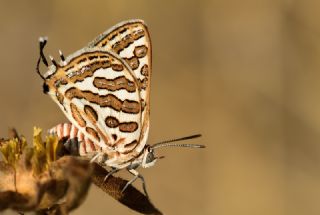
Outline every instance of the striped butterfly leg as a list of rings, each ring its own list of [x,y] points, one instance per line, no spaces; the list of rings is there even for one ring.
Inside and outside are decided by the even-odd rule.
[[[128,186],[134,182],[137,178],[140,178],[142,182],[143,190],[147,198],[149,199],[149,196],[147,192],[146,185],[145,181],[142,175],[134,169],[126,169],[133,175],[135,176],[129,181],[127,183],[124,187],[121,192],[124,192]]]

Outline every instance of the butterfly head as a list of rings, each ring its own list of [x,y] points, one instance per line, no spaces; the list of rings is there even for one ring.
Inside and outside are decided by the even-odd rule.
[[[156,163],[157,159],[161,158],[163,157],[156,157],[154,151],[154,150],[150,145],[146,145],[146,148],[145,146],[143,156],[142,163],[143,164],[141,164],[143,168],[147,168],[152,166]]]
[[[181,144],[171,143],[174,142],[197,138],[201,136],[200,134],[196,134],[198,135],[194,135],[180,138],[176,139],[169,140],[157,143],[151,146],[150,145],[146,145],[144,150],[142,162],[141,166],[145,168],[153,166],[158,159],[161,159],[165,157],[163,156],[157,157],[155,154],[155,149],[163,147],[179,147],[198,148],[205,148],[205,146],[204,145],[194,144]]]

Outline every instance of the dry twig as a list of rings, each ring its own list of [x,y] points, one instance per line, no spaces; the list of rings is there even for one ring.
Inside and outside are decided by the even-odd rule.
[[[105,169],[97,164],[94,164],[93,172],[92,177],[92,181],[93,183],[115,199],[128,207],[138,212],[145,214],[160,215],[162,214],[150,201],[147,197],[135,188],[133,186],[129,185],[127,189],[122,193],[121,191],[128,181],[120,178],[119,177],[109,176],[107,181],[104,182],[104,178],[108,173]]]

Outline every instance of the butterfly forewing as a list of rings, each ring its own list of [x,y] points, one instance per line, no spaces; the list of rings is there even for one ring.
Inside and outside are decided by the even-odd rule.
[[[131,20],[119,24],[100,35],[87,46],[92,47],[97,47],[103,49],[109,50],[117,54],[121,58],[127,62],[130,67],[134,77],[138,85],[141,99],[142,113],[142,122],[141,135],[138,148],[138,151],[144,147],[148,134],[149,127],[150,99],[149,100],[150,92],[151,66],[151,43],[148,29],[142,20]]]
[[[138,86],[132,73],[125,62],[112,53],[107,51],[103,51],[92,48],[87,48],[68,58],[65,66],[58,67],[54,67],[48,72],[52,75],[46,82],[50,89],[49,93],[52,97],[59,105],[68,118],[83,134],[91,139],[96,144],[104,149],[121,153],[126,153],[134,148],[139,140],[141,132],[141,99]]]

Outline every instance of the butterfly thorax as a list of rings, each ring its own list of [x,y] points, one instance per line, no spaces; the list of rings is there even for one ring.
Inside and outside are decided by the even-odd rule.
[[[117,153],[111,153],[110,155],[115,157],[109,157],[104,160],[105,161],[100,160],[100,162],[104,163],[106,166],[110,166],[119,169],[125,168],[134,169],[140,166],[144,167],[142,168],[147,168],[153,166],[157,160],[157,158],[154,154],[154,150],[148,145],[145,145],[144,149],[138,154],[133,155],[129,156],[121,156],[121,154]],[[126,159],[131,156],[131,159]],[[103,155],[102,153],[101,156]],[[118,161],[123,161],[121,162]]]

